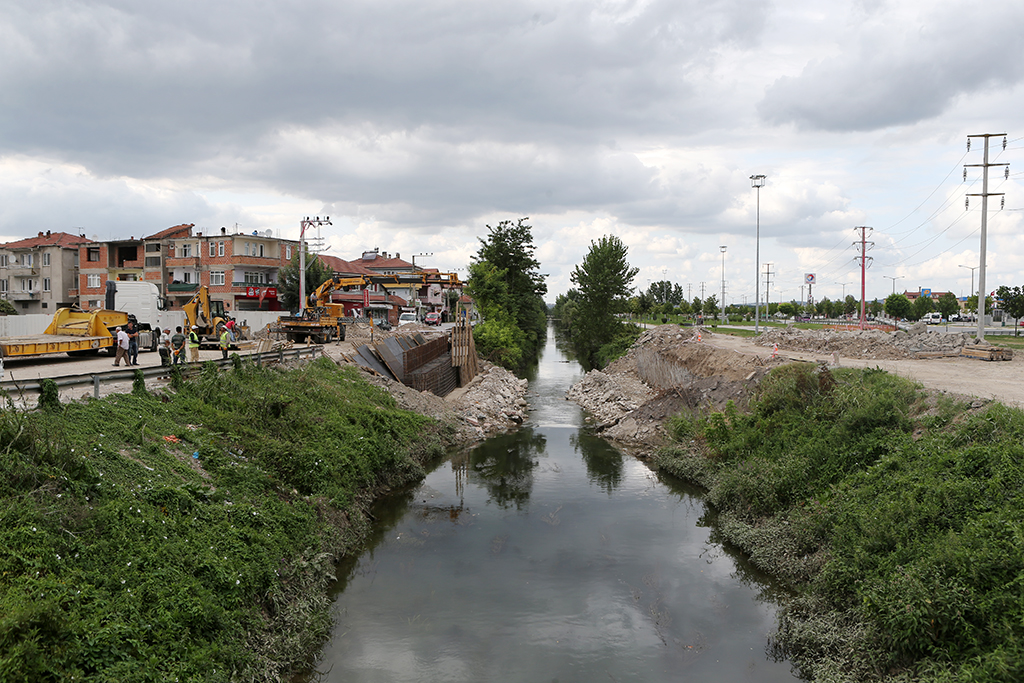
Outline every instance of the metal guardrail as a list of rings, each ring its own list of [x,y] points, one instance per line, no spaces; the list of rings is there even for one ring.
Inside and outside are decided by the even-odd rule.
[[[162,365],[135,368],[53,378],[59,390],[92,385],[94,398],[100,398],[100,386],[109,383],[130,381],[134,379],[137,370],[142,372],[144,380],[169,376],[170,368]],[[258,366],[271,362],[283,362],[287,359],[300,359],[306,356],[314,359],[324,350],[322,345],[312,345],[259,353],[254,352],[242,355],[243,360],[251,360]],[[42,379],[25,380],[9,380],[0,382],[0,390],[8,393],[39,394]],[[198,363],[191,363],[181,366],[187,374],[194,373],[207,362],[213,362],[221,368],[232,367],[231,358],[205,360]]]

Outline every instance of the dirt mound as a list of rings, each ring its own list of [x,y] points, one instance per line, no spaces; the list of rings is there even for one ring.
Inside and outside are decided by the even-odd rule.
[[[966,333],[949,334],[928,330],[925,324],[917,324],[909,331],[888,332],[877,330],[837,331],[827,330],[805,330],[793,328],[770,328],[755,339],[754,344],[765,347],[772,347],[777,344],[779,349],[834,354],[848,358],[895,360],[916,358],[922,353],[941,353],[958,354],[964,345],[973,341]]]
[[[769,368],[782,361],[715,348],[705,343],[712,335],[703,328],[690,329],[671,325],[663,325],[647,331],[637,340],[626,355],[610,365],[603,371],[591,371],[565,395],[588,411],[602,435],[628,445],[657,446],[662,440],[661,422],[684,409],[721,410],[730,399],[742,408],[746,405],[752,389]]]

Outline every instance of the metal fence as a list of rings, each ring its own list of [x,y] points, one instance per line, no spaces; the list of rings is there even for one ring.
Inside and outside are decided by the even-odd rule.
[[[53,378],[59,390],[92,386],[94,398],[100,398],[100,387],[105,384],[130,381],[134,379],[136,371],[141,372],[145,380],[165,378],[170,374],[169,366],[149,366],[144,368],[135,368]],[[259,353],[239,354],[243,359],[254,363],[258,366],[271,363],[282,363],[287,360],[308,357],[314,360],[323,350],[323,346],[302,346]],[[0,390],[8,394],[39,395],[42,379],[25,380],[11,380],[0,382]],[[179,366],[185,375],[197,373],[201,367],[210,361],[221,368],[229,367],[233,364],[230,359],[215,359]]]

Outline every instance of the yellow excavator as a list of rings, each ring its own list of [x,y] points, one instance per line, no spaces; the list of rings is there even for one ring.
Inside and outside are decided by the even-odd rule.
[[[421,272],[389,275],[366,275],[347,277],[335,275],[327,279],[308,297],[307,304],[301,315],[279,317],[276,332],[285,334],[289,340],[299,342],[310,341],[321,344],[345,340],[344,305],[330,302],[332,293],[339,290],[349,291],[355,288],[361,289],[373,285],[398,288],[436,284],[449,288],[462,286],[455,273]]]
[[[216,348],[219,343],[220,326],[232,319],[226,314],[223,301],[210,299],[209,288],[202,284],[191,299],[183,305],[186,321],[186,335],[194,324],[199,328],[195,331],[200,335],[200,348]],[[236,324],[234,328],[236,341],[247,339],[247,334],[245,329]]]

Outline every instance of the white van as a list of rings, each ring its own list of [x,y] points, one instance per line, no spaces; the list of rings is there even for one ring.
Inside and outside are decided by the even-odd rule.
[[[940,324],[943,322],[942,315],[940,312],[929,312],[921,319],[927,324]]]

